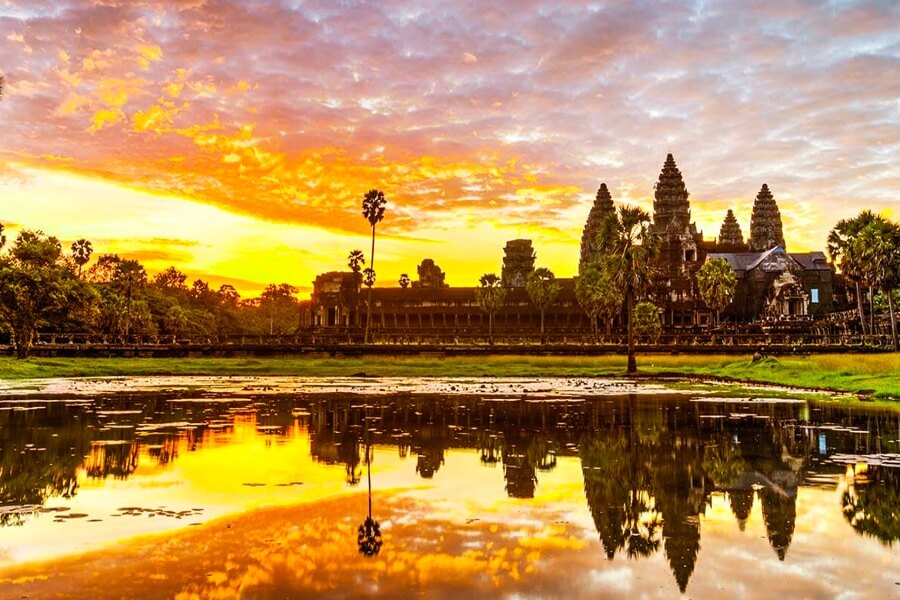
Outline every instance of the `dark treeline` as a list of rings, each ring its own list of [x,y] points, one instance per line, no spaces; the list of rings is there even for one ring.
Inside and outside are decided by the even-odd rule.
[[[336,475],[353,487],[364,481],[366,442],[397,451],[422,479],[438,479],[453,449],[474,448],[484,468],[501,470],[506,495],[517,498],[534,498],[543,474],[554,469],[561,457],[578,458],[582,467],[585,498],[605,556],[638,558],[663,552],[682,591],[687,585],[700,551],[701,521],[714,493],[723,495],[734,513],[736,527],[743,529],[754,505],[760,506],[769,542],[777,559],[786,560],[794,532],[799,487],[846,473],[846,466],[828,460],[833,453],[880,453],[890,448],[897,429],[897,417],[889,413],[825,407],[806,416],[800,404],[775,404],[759,407],[757,417],[727,418],[735,406],[713,405],[683,410],[674,399],[621,396],[598,402],[560,402],[494,401],[474,397],[396,396],[362,404],[357,397],[267,398],[264,405],[247,399],[236,412],[234,403],[190,401],[148,395],[137,397],[112,397],[79,404],[50,403],[38,410],[0,411],[0,525],[20,525],[50,497],[76,495],[79,468],[90,478],[128,478],[145,459],[164,465],[204,446],[214,435],[226,442],[236,419],[254,421],[261,434],[283,436],[299,427],[309,431],[311,457],[322,463],[342,467]],[[900,497],[898,469],[872,467],[857,478],[851,477],[837,509],[855,531],[889,545],[900,540],[900,528],[895,509]],[[797,427],[798,418],[809,426]]]
[[[269,285],[258,298],[243,299],[232,285],[223,285],[217,288],[200,279],[189,282],[186,275],[173,266],[151,277],[140,262],[105,253],[92,262],[93,249],[89,240],[77,240],[67,251],[58,239],[38,231],[23,230],[8,248],[0,225],[0,337],[10,337],[20,358],[27,356],[36,332],[102,333],[111,336],[154,336],[218,338],[235,334],[290,334],[298,330],[300,314],[296,288],[286,283]]]

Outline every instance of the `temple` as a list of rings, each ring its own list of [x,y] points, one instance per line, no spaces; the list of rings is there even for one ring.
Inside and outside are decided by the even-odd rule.
[[[839,281],[823,252],[787,253],[781,216],[773,193],[765,182],[756,196],[750,218],[749,239],[745,240],[737,215],[729,208],[716,238],[707,240],[691,219],[690,194],[672,153],[667,155],[654,188],[653,213],[650,231],[659,238],[660,250],[655,270],[658,276],[647,298],[657,305],[665,331],[691,330],[710,326],[714,312],[700,299],[696,279],[697,272],[708,259],[723,258],[734,270],[738,283],[734,299],[720,315],[723,323],[752,326],[774,321],[820,319],[835,310]],[[431,259],[424,259],[417,268],[418,280],[409,285],[409,277],[402,278],[400,288],[374,287],[371,328],[384,333],[431,329],[473,334],[487,330],[489,318],[477,303],[477,287],[448,287],[444,271]],[[494,330],[507,334],[529,334],[540,328],[540,315],[526,294],[525,283],[538,258],[531,239],[508,240],[499,269],[502,284],[507,290],[504,307],[494,316]],[[305,323],[314,328],[357,328],[366,322],[366,294],[361,294],[357,274],[332,271],[316,277],[309,316]],[[602,182],[587,213],[581,236],[580,253],[572,261],[578,272],[602,256],[603,222],[617,210],[607,184]],[[545,313],[545,330],[556,333],[589,333],[593,326],[575,297],[577,278],[558,277],[560,293]],[[611,325],[620,329],[625,320],[624,313],[613,319]]]

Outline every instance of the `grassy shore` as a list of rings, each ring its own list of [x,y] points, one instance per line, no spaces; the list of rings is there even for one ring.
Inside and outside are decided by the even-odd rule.
[[[392,357],[375,356],[356,358],[323,358],[301,357],[267,358],[204,358],[174,359],[110,358],[106,359],[66,358],[17,360],[0,357],[0,379],[169,375],[245,375],[350,376],[363,373],[372,376],[460,376],[622,376],[625,370],[625,358],[621,356],[577,357],[496,356],[486,357]],[[860,393],[883,399],[900,399],[900,354],[892,354],[838,355],[815,355],[768,359],[754,363],[749,356],[642,355],[638,361],[640,376],[692,376]]]

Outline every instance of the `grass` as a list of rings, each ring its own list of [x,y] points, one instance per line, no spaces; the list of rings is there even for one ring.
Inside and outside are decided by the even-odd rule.
[[[625,358],[621,356],[584,357],[504,356],[483,357],[394,357],[326,358],[304,357],[264,358],[53,358],[20,361],[10,358],[0,358],[0,379],[169,375],[241,375],[350,376],[362,373],[375,376],[461,377],[472,376],[622,376],[625,370]],[[900,353],[888,354],[852,354],[796,356],[752,362],[749,356],[639,355],[638,365],[641,376],[691,376],[829,390],[868,395],[887,400],[900,400]]]

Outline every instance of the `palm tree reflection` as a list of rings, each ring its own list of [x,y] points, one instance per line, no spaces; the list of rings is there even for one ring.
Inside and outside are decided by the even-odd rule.
[[[357,543],[361,554],[367,557],[373,557],[378,554],[383,544],[381,531],[379,522],[374,520],[372,516],[372,492],[371,469],[372,450],[369,440],[369,431],[370,427],[368,413],[368,407],[366,407],[366,414],[364,423],[365,455],[365,461],[367,470],[368,488],[368,513],[366,519],[358,528],[358,534]]]

